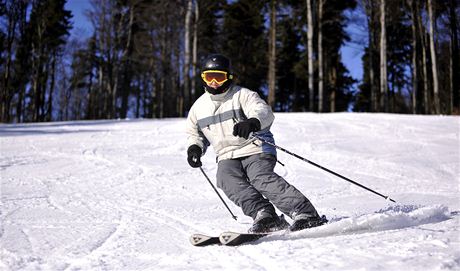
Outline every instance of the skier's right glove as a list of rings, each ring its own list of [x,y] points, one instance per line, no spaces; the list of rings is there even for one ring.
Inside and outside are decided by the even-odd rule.
[[[187,152],[187,156],[188,154],[187,160],[190,166],[194,168],[201,167],[202,165],[200,158],[201,158],[202,152],[201,148],[197,145],[192,145],[188,148]]]
[[[256,132],[260,130],[261,129],[261,125],[260,121],[256,118],[251,118],[246,120],[236,123],[233,128],[233,135],[236,136],[242,137],[246,139],[248,139],[251,132]]]

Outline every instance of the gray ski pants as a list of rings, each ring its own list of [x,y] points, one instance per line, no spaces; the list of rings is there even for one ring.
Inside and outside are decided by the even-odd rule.
[[[270,154],[263,153],[235,159],[222,160],[218,163],[217,178],[217,186],[224,191],[228,198],[238,206],[242,208],[244,214],[255,219],[258,211],[263,209],[275,212],[273,204],[282,212],[292,218],[297,214],[303,213],[312,216],[318,216],[317,212],[314,207],[304,195],[280,176],[273,171],[276,164],[276,157]]]

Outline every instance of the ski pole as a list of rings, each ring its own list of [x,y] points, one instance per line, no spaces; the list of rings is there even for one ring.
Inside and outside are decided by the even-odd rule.
[[[326,168],[307,159],[289,151],[272,143],[267,141],[259,136],[252,134],[253,137],[280,150],[285,152],[299,159],[317,167],[325,171],[345,180],[362,188],[382,197],[393,202],[397,202],[388,196],[383,195],[363,185],[352,180],[333,171]]]
[[[201,171],[209,183],[225,206],[230,213],[233,219],[237,220],[237,218],[232,212],[221,196],[218,192],[214,185],[213,185],[211,181],[207,175],[202,168],[203,167],[199,167]]]

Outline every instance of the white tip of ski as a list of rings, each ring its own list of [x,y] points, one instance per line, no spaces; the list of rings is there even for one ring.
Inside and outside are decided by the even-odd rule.
[[[192,245],[197,246],[205,246],[215,244],[220,244],[219,239],[220,238],[211,236],[200,234],[192,234],[189,239]]]
[[[223,232],[219,237],[220,242],[225,245],[232,242],[233,240],[237,238],[240,234],[232,232]]]
[[[247,233],[227,232],[223,232],[219,237],[220,243],[224,245],[231,246],[235,246],[254,241],[268,235],[267,233]]]

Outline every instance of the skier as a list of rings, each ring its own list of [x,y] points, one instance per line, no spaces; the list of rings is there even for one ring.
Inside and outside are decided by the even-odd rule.
[[[206,151],[208,146],[212,145],[217,157],[218,166],[217,173],[217,186],[224,191],[227,197],[240,207],[245,215],[252,217],[254,223],[248,231],[252,233],[270,232],[289,227],[290,231],[295,231],[325,224],[325,219],[321,218],[312,204],[302,193],[274,172],[276,161],[276,149],[250,136],[254,133],[269,142],[274,143],[273,134],[269,131],[274,119],[274,115],[270,107],[261,99],[257,93],[234,84],[231,63],[228,58],[220,54],[214,54],[207,57],[201,69],[201,76],[205,92],[192,106],[188,115],[186,131],[188,136],[187,160],[191,167],[202,167],[201,157]],[[290,228],[288,223],[277,215],[274,206],[294,220]]]

